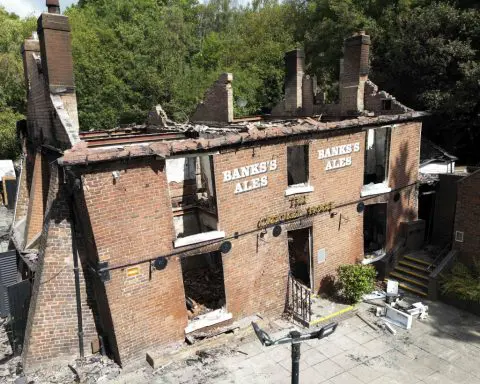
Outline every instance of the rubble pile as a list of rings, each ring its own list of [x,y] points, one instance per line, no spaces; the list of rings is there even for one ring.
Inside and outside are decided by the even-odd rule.
[[[0,252],[7,251],[9,242],[9,234],[11,225],[13,218],[13,210],[9,210],[4,206],[0,203]]]
[[[185,291],[187,298],[188,319],[192,319],[198,316],[207,313],[215,309],[221,308],[225,303],[225,299],[223,281],[223,272],[221,268],[198,268],[184,272],[184,279]]]
[[[26,376],[26,383],[39,384],[53,384],[80,383],[84,384],[107,383],[117,377],[121,371],[120,367],[107,357],[99,355],[94,355],[81,359],[76,359],[73,363],[64,365],[59,367],[51,367],[48,369],[41,369]]]
[[[9,340],[7,330],[8,323],[5,319],[0,321],[0,384],[59,384],[80,383],[84,384],[107,383],[119,376],[121,372],[120,367],[107,357],[99,355],[94,355],[80,359],[76,359],[73,363],[60,366],[50,367],[42,367],[38,370],[27,375],[24,373],[20,356],[13,356],[12,349]]]

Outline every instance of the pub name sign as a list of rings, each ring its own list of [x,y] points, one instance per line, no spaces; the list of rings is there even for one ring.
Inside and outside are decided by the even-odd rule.
[[[268,175],[265,174],[277,170],[277,159],[267,161],[261,162],[228,170],[223,172],[223,182],[228,182],[238,180],[236,183],[234,193],[237,194],[268,186]],[[253,176],[259,176],[254,178],[246,180],[240,180]]]
[[[322,160],[326,160],[325,165],[325,170],[327,171],[352,165],[352,159],[350,155],[351,153],[360,151],[360,143],[358,142],[348,144],[336,146],[318,150],[318,159]],[[332,158],[337,156],[343,156],[338,158]]]

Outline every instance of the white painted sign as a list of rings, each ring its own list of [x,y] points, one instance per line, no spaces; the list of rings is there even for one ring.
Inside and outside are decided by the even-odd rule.
[[[277,170],[277,159],[256,163],[231,170],[223,171],[223,182],[228,182],[262,174]],[[236,182],[234,193],[237,194],[268,186],[268,175],[263,176],[243,181]]]
[[[352,160],[351,156],[346,156],[333,159],[329,159],[337,156],[348,155],[354,152],[360,152],[360,145],[359,141],[354,143],[346,144],[318,150],[318,159],[326,160],[325,171],[350,166],[352,165]]]

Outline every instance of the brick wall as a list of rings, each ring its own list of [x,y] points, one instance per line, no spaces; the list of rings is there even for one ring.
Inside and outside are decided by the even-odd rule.
[[[340,106],[342,114],[355,114],[364,109],[364,85],[368,75],[369,69],[369,59],[370,37],[363,32],[345,39],[344,46],[343,68],[341,68],[340,85]]]
[[[383,115],[400,114],[405,113],[412,110],[399,102],[391,95],[384,91],[379,91],[378,87],[374,83],[369,80],[366,80],[364,88],[364,106],[366,110],[375,112],[376,114]],[[390,100],[390,109],[385,109],[384,100]]]
[[[112,347],[122,364],[138,355],[147,348],[184,338],[184,329],[187,324],[187,316],[180,263],[178,257],[170,258],[165,270],[149,273],[150,264],[137,262],[170,252],[174,238],[172,215],[165,170],[165,161],[150,161],[127,164],[116,164],[84,175],[83,191],[99,260],[108,262],[111,267],[132,263],[140,269],[138,276],[128,277],[124,268],[111,271],[111,280],[105,283],[104,287],[115,334],[115,343]],[[113,170],[120,172],[120,177],[115,183],[112,175]]]
[[[452,241],[452,237],[455,218],[455,210],[457,199],[457,183],[461,176],[450,174],[440,174],[436,190],[435,199],[433,222],[432,243],[443,247],[444,246]]]
[[[71,359],[72,355],[79,355],[77,314],[74,281],[72,247],[72,233],[68,195],[65,186],[59,178],[59,170],[55,163],[51,169],[51,178],[45,217],[45,222],[40,242],[38,267],[35,276],[22,356],[25,369],[32,370],[46,362],[67,358]],[[84,274],[80,272],[85,349],[88,354],[90,342],[95,336],[92,313],[87,302]]]
[[[340,264],[353,263],[363,258],[363,214],[356,212],[363,182],[365,131],[352,130],[339,133],[328,132],[246,148],[222,150],[213,157],[219,223],[218,227],[232,243],[231,251],[222,255],[227,309],[236,319],[257,313],[273,316],[280,315],[284,310],[287,279],[289,268],[287,231],[308,226],[313,226],[313,257],[314,291],[322,290]],[[170,257],[166,270],[149,272],[148,259],[175,252],[183,256],[198,254],[218,249],[219,244],[204,245],[195,251],[188,247],[174,249],[172,244],[175,237],[171,204],[164,161],[145,159],[121,163],[97,164],[82,172],[83,190],[78,199],[84,202],[85,222],[82,226],[91,228],[83,234],[85,238],[92,238],[91,244],[86,246],[91,262],[107,261],[112,269],[110,282],[94,284],[99,315],[102,326],[119,361],[125,363],[136,357],[142,358],[145,350],[175,341],[183,341],[187,317],[181,268],[178,256]],[[391,136],[389,180],[393,189],[417,179],[415,166],[418,162],[420,123],[410,123],[394,129]],[[309,144],[309,181],[314,190],[296,197],[305,196],[305,203],[292,208],[292,196],[284,195],[288,186],[287,169],[287,146]],[[298,210],[305,213],[307,207],[315,207],[330,202],[334,203],[333,216],[326,212],[284,225],[281,235],[274,238],[271,227],[261,236],[257,225],[262,218]],[[416,194],[402,191],[399,202],[393,203],[393,196],[380,197],[392,204],[388,227],[391,246],[399,228],[398,220],[406,220],[414,216]],[[359,150],[346,155],[351,158],[351,165],[327,170],[328,161],[341,157],[318,159],[320,150],[359,142]],[[276,170],[236,180],[224,181],[224,173],[239,167],[276,160]],[[267,185],[241,193],[235,193],[237,181],[258,186],[260,182],[252,179],[267,177]],[[140,269],[136,276],[128,277],[126,267],[114,268],[129,264]],[[319,263],[316,254],[322,248],[326,253],[326,260]],[[112,175],[117,170],[121,176],[115,181]]]
[[[22,168],[20,176],[18,181],[17,194],[16,206],[15,211],[15,221],[17,222],[22,219],[26,217],[28,209],[29,203],[29,191],[27,181],[27,163],[25,157],[22,160]]]
[[[459,251],[458,259],[468,265],[472,265],[479,262],[480,258],[480,231],[479,227],[480,207],[480,171],[478,171],[458,182],[457,200],[454,230],[463,232],[463,242],[455,241],[455,232],[453,235],[454,237],[453,248]]]
[[[199,103],[195,111],[191,117],[191,121],[206,122],[211,122],[215,121],[224,122],[229,122],[233,121],[233,94],[232,85],[233,75],[230,73],[222,73],[219,78],[205,93],[203,101]]]
[[[418,217],[418,193],[416,185],[418,178],[418,173],[420,150],[421,128],[421,123],[414,122],[410,123],[396,125],[391,131],[390,154],[389,160],[388,183],[393,192],[388,195],[387,222],[387,248],[391,249],[394,245],[400,229],[401,222],[416,220]],[[395,190],[404,188],[398,191],[400,199],[395,202]],[[410,186],[408,189],[402,187]]]
[[[42,172],[45,168],[43,156],[41,152],[36,152],[32,181],[30,190],[30,194],[28,210],[25,233],[25,242],[24,246],[26,246],[42,231],[44,218],[44,203],[45,191],[48,191],[48,185]]]
[[[59,14],[43,13],[38,20],[38,32],[42,57],[42,65],[45,70],[45,74],[48,83],[51,90],[55,90],[58,88],[63,88],[63,93],[66,90],[72,90],[74,86],[73,63],[69,22],[67,17]]]
[[[298,208],[301,210],[331,201],[338,205],[357,200],[363,181],[363,149],[364,133],[360,132],[341,136],[315,140],[300,140],[287,143],[241,150],[235,153],[225,153],[215,156],[215,169],[218,207],[219,211],[219,228],[231,237],[236,232],[242,233],[255,229],[259,220],[264,217],[292,211],[290,199],[294,196],[284,196],[287,185],[287,146],[309,144],[310,184],[314,187],[314,191],[306,194],[306,204]],[[233,240],[233,250],[224,257],[224,265],[227,300],[227,307],[235,316],[250,315],[258,312],[273,315],[279,315],[284,309],[286,284],[289,267],[287,240],[287,230],[298,228],[298,225],[286,225],[278,238],[273,237],[270,229],[263,239],[257,239],[258,232]],[[305,226],[313,225],[313,252],[315,256],[319,249],[326,248],[327,256],[325,263],[318,264],[314,256],[313,268],[315,277],[314,286],[315,292],[319,289],[323,279],[334,272],[338,265],[353,262],[363,254],[362,216],[357,213],[354,205],[335,209],[337,215],[331,218],[329,214],[325,213],[303,221]],[[236,180],[224,183],[222,172],[243,166],[273,159],[277,160],[277,170],[266,174],[268,178],[268,186],[239,194],[234,194]],[[361,151],[352,154],[352,166],[326,171],[326,160],[318,159],[318,150],[360,141]],[[340,216],[343,220],[339,226]],[[239,180],[249,180],[254,177]]]

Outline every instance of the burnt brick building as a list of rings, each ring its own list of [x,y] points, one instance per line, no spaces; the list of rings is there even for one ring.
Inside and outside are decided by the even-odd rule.
[[[38,38],[26,39],[23,50],[28,96],[28,120],[18,125],[24,141],[24,163],[18,195],[13,240],[20,257],[20,270],[33,284],[22,358],[28,368],[40,363],[72,357],[99,341],[121,365],[144,355],[153,348],[184,340],[186,334],[229,323],[257,313],[275,317],[284,312],[289,285],[313,294],[326,288],[340,265],[350,263],[389,263],[399,246],[405,245],[408,224],[417,220],[417,186],[422,114],[406,107],[368,81],[369,36],[362,32],[346,39],[340,82],[340,103],[324,105],[314,77],[305,73],[303,51],[295,50],[286,54],[286,98],[275,107],[270,116],[236,119],[233,114],[232,74],[223,74],[209,90],[187,126],[170,122],[159,107],[151,111],[147,124],[101,132],[80,132],[78,123],[68,20],[58,13],[57,1],[49,0],[53,5],[38,20]]]

